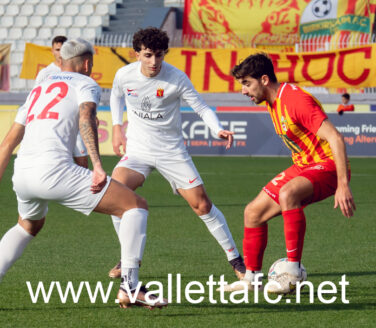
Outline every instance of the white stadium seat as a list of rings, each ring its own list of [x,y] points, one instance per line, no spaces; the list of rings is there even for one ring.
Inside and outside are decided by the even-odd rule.
[[[83,36],[84,35],[86,39],[90,41],[95,39],[95,37],[100,36],[96,34],[96,29],[94,28],[85,28],[83,32]]]
[[[6,8],[6,15],[9,16],[17,16],[19,13],[19,6],[15,5],[13,5],[9,4]]]
[[[4,27],[0,27],[0,40],[4,40],[7,39],[8,35],[8,29]]]
[[[78,38],[83,36],[82,34],[82,30],[81,28],[73,27],[74,28],[70,28],[67,32],[67,35],[66,35],[69,39],[72,38]]]
[[[25,3],[25,0],[13,0],[10,2],[14,5],[21,5]]]
[[[5,11],[4,5],[1,5],[0,3],[0,17],[4,15]]]
[[[31,5],[35,5],[39,3],[41,1],[39,0],[26,0],[28,1],[24,1]]]
[[[27,26],[28,24],[28,17],[24,16],[17,16],[14,22],[14,26],[16,27],[20,27],[22,28]]]
[[[50,15],[59,16],[63,15],[64,11],[64,7],[60,4],[55,4],[50,7]]]
[[[39,29],[38,34],[38,38],[44,40],[46,40],[51,38],[51,28],[49,27],[43,27]]]
[[[56,2],[54,1],[56,0],[40,0],[40,4],[45,4],[50,5]]]
[[[71,1],[69,0],[55,0],[55,3],[57,3],[65,5],[69,3]]]
[[[28,28],[23,29],[23,39],[28,40],[28,41],[33,39],[37,36],[37,32],[36,28],[32,27],[28,27]]]
[[[99,3],[101,1],[99,0],[88,0],[86,1],[85,2],[85,3],[90,4],[94,4],[95,5]]]
[[[65,15],[71,16],[75,16],[79,13],[79,9],[78,5],[72,4],[65,6]]]
[[[0,0],[0,5],[8,5],[9,4],[11,0]]]
[[[24,79],[15,78],[11,78],[11,89],[14,90],[24,90],[26,87],[26,80]]]
[[[23,6],[22,4],[20,11],[20,15],[30,16],[34,14],[34,6],[29,4],[24,4]]]
[[[110,13],[109,6],[105,4],[99,4],[96,6],[95,13],[97,15],[109,15]]]
[[[17,40],[21,38],[22,36],[22,29],[20,28],[12,27],[14,28],[10,28],[8,32],[8,38],[11,40]]]
[[[13,51],[11,57],[11,64],[15,64],[22,63],[24,54],[25,53],[21,52]]]
[[[74,17],[74,19],[73,26],[76,27],[86,27],[88,24],[88,18],[87,16],[83,16],[82,15]],[[91,16],[90,18],[92,18]]]
[[[13,77],[18,77],[20,71],[19,69],[19,65],[17,64],[11,64],[10,67],[10,76]]]
[[[3,16],[2,18],[1,16],[0,23],[2,27],[12,27],[14,24],[14,17],[10,16]]]
[[[89,20],[88,27],[95,27],[102,26],[102,20],[103,16],[94,15],[94,16],[89,17]]]
[[[44,26],[48,28],[53,28],[57,26],[58,24],[58,18],[55,16],[47,16],[46,18],[45,16]]]
[[[81,6],[80,10],[80,14],[83,15],[89,16],[93,14],[94,12],[94,6],[91,4],[85,4]]]
[[[85,0],[71,0],[71,3],[74,4],[79,4],[77,5],[82,4],[85,2],[87,1]]]
[[[40,16],[31,16],[29,22],[29,26],[38,28],[42,26],[43,24],[43,18]]]
[[[49,6],[46,4],[38,4],[35,8],[35,14],[39,15],[40,16],[47,16],[49,13]]]
[[[53,32],[53,36],[61,35],[64,36],[67,34],[67,29],[65,28],[59,27],[55,27],[57,28],[54,28]]]
[[[63,28],[70,27],[71,27],[73,23],[73,20],[71,16],[63,16],[59,18],[59,21],[58,26],[61,27],[65,27]]]

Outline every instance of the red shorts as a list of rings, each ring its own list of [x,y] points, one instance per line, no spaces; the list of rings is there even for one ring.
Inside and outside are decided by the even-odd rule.
[[[300,176],[307,178],[312,184],[314,189],[313,196],[310,200],[305,202],[304,205],[317,202],[335,194],[337,187],[337,180],[336,167],[334,161],[329,161],[320,163],[316,163],[302,168],[296,165],[293,165],[279,174],[266,185],[263,189],[273,200],[279,204],[279,192],[282,186],[295,177]]]

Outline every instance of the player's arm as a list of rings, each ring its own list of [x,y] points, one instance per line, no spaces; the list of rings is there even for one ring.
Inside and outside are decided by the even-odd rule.
[[[112,119],[113,127],[112,140],[113,150],[117,156],[122,156],[120,148],[122,145],[124,154],[126,151],[126,139],[122,131],[123,118],[123,114],[125,103],[124,95],[122,92],[118,82],[118,78],[116,75],[110,97],[110,104]]]
[[[224,130],[217,116],[213,110],[207,105],[199,94],[194,88],[190,80],[185,76],[181,83],[183,87],[182,87],[180,92],[183,98],[201,118],[205,123],[219,138],[227,140],[226,150],[232,146],[233,140],[233,136],[234,132],[228,130]]]
[[[102,167],[99,151],[98,134],[97,130],[96,117],[96,102],[84,102],[80,104],[79,110],[80,108],[79,127],[80,133],[89,155],[93,165],[93,176],[91,189],[94,194],[100,192],[106,183],[107,176]]]
[[[337,208],[339,206],[344,216],[349,217],[353,216],[353,212],[356,208],[352,193],[349,185],[348,168],[348,162],[345,143],[343,137],[328,119],[323,121],[323,122],[317,132],[317,135],[328,142],[331,148],[336,166],[337,176],[337,189],[335,195],[335,201],[334,208]]]
[[[25,128],[22,124],[15,122],[11,127],[3,141],[0,146],[0,181],[8,164],[12,154],[14,150],[19,144],[21,142],[24,135]]]

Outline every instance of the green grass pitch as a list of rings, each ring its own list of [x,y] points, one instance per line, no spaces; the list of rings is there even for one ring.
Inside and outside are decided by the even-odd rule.
[[[158,173],[153,172],[145,184],[138,192],[148,200],[150,210],[146,248],[139,277],[144,281],[160,281],[167,289],[167,273],[182,275],[182,301],[179,305],[175,299],[175,286],[172,303],[167,309],[150,311],[143,308],[119,309],[115,301],[119,281],[114,282],[108,303],[104,303],[98,296],[96,303],[91,303],[85,288],[78,302],[74,303],[71,296],[63,304],[54,288],[48,305],[40,299],[36,304],[31,301],[26,282],[30,281],[33,289],[40,280],[48,288],[52,281],[59,281],[64,289],[70,280],[77,290],[80,282],[88,281],[93,288],[99,280],[106,290],[111,282],[106,273],[118,261],[120,254],[119,246],[110,217],[93,213],[88,217],[51,202],[45,226],[4,278],[0,286],[0,327],[267,327],[375,327],[376,279],[376,200],[376,159],[355,158],[351,160],[352,172],[352,188],[357,206],[355,217],[349,220],[342,216],[339,210],[333,210],[333,197],[306,208],[307,229],[303,260],[309,279],[315,287],[314,304],[309,303],[308,289],[303,291],[301,301],[298,305],[294,296],[284,298],[277,304],[269,304],[261,296],[257,305],[253,299],[253,293],[249,293],[249,304],[221,304],[218,293],[214,292],[216,304],[209,303],[208,287],[205,286],[204,301],[199,304],[191,304],[184,298],[184,288],[189,281],[198,281],[205,284],[211,274],[216,282],[223,273],[227,281],[232,282],[235,278],[223,252],[201,222],[181,198],[173,195],[169,185]],[[289,158],[261,158],[195,157],[194,160],[212,200],[225,215],[238,247],[242,251],[243,219],[243,210],[246,204],[256,196],[262,186],[291,163]],[[10,164],[0,185],[0,202],[1,214],[0,237],[17,222],[16,196],[12,190],[11,177],[13,169]],[[285,256],[282,217],[277,217],[269,223],[269,241],[264,260],[264,274],[275,260]],[[336,301],[330,305],[321,303],[316,294],[318,285],[324,281],[331,281],[337,286]],[[346,288],[347,305],[342,302],[339,281],[344,273],[349,284]],[[110,173],[117,161],[116,157],[104,157],[105,170]],[[324,295],[327,300],[334,295]]]

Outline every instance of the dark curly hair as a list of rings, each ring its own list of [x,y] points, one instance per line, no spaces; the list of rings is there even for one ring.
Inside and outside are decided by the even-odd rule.
[[[63,44],[66,40],[67,42],[67,37],[63,36],[58,36],[54,37],[52,41],[52,45],[54,45],[56,43],[61,43]]]
[[[267,75],[271,82],[278,82],[275,74],[273,65],[272,61],[268,55],[264,53],[257,53],[249,56],[238,65],[234,66],[231,72],[232,75],[237,79],[245,78],[247,76],[257,79],[261,78],[263,75]]]
[[[142,47],[143,46],[152,50],[152,51],[163,50],[167,53],[168,49],[169,39],[166,32],[154,27],[148,27],[148,28],[140,30],[134,34],[133,41],[133,48],[136,52],[140,52]]]

